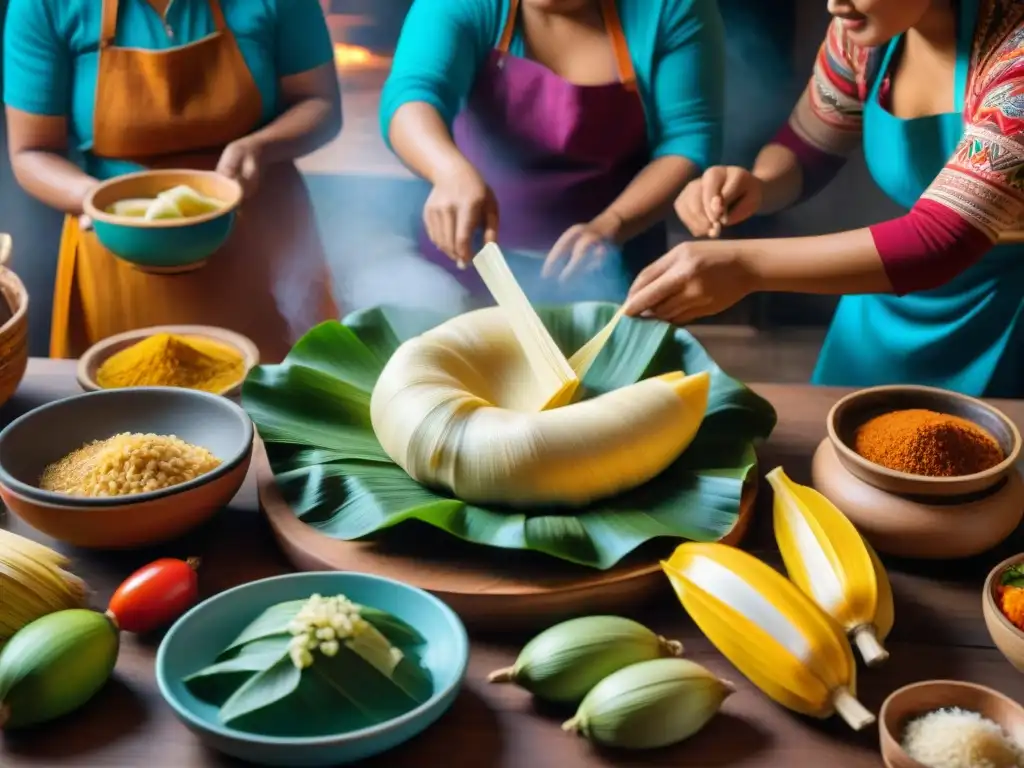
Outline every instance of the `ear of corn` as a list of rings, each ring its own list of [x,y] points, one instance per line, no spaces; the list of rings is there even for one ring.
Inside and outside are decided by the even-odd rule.
[[[766,564],[740,550],[722,544],[688,543],[679,546],[663,567],[681,603],[708,639],[753,683],[776,702],[799,713],[824,719],[837,712],[853,729],[860,730],[876,720],[856,699],[856,669],[851,647],[841,628],[790,581]]]
[[[894,618],[892,593],[888,578],[879,559],[850,521],[825,497],[814,489],[794,483],[780,467],[768,473],[767,478],[774,491],[774,529],[777,543],[790,578],[801,590],[844,628],[869,666],[882,664],[889,655],[881,643],[891,631]]]
[[[86,586],[81,579],[64,570],[69,561],[63,555],[40,544],[0,528],[0,645],[29,623],[47,614],[67,609],[84,607],[86,600]]]

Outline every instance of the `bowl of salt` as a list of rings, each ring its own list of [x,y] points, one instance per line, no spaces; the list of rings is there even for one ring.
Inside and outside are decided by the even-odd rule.
[[[878,718],[882,756],[887,768],[975,768],[982,765],[992,768],[1018,768],[1024,764],[1024,707],[993,689],[963,681],[933,680],[908,685],[892,693],[883,704]]]

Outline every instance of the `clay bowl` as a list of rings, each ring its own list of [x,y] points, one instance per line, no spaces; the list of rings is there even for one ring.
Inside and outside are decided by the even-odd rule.
[[[996,589],[999,584],[999,579],[1004,570],[1013,565],[1024,563],[1024,552],[1004,560],[989,573],[984,586],[982,598],[983,613],[986,626],[995,644],[1011,664],[1019,671],[1024,672],[1024,633],[1010,622],[1003,614],[997,604]]]
[[[84,199],[83,210],[92,220],[93,228],[100,243],[115,255],[140,270],[161,273],[178,273],[200,268],[212,254],[225,243],[232,230],[237,209],[242,201],[242,188],[236,181],[212,171],[155,169],[115,177],[96,186]],[[112,204],[129,199],[150,199],[179,185],[187,185],[200,193],[223,203],[223,208],[210,213],[184,218],[147,221],[141,218],[109,214],[107,210]]]
[[[878,719],[882,757],[887,768],[928,768],[910,757],[900,745],[904,728],[908,722],[917,717],[940,708],[956,707],[976,712],[1000,725],[1009,737],[1024,745],[1024,708],[1003,694],[986,687],[966,682],[946,680],[933,680],[912,684],[896,690],[883,703]]]
[[[827,438],[822,441],[814,455],[812,465],[813,485],[843,512],[878,552],[906,558],[948,560],[975,556],[1000,544],[1014,532],[1024,516],[1024,483],[1019,472],[1010,472],[1002,483],[989,491],[963,497],[906,497],[884,491],[850,473],[841,462],[833,443]]]
[[[84,394],[43,405],[11,422],[0,434],[0,497],[10,510],[33,527],[58,540],[83,548],[124,549],[147,546],[175,539],[208,519],[230,502],[240,488],[250,464],[254,433],[252,422],[242,408],[227,398],[189,389],[153,387],[106,390]],[[39,489],[36,484],[46,466],[90,442],[124,432],[175,435],[187,442],[208,449],[223,462],[217,468],[190,481],[158,491],[108,498],[85,498]]]
[[[1012,421],[999,410],[975,398],[940,389],[920,386],[885,386],[861,390],[840,399],[832,408],[827,419],[828,436],[843,467],[860,480],[888,493],[913,497],[961,497],[985,491],[999,484],[1012,471],[1021,451],[1021,435]],[[960,417],[974,423],[989,433],[999,444],[1006,458],[999,464],[983,472],[959,477],[926,477],[895,471],[870,462],[859,455],[852,448],[854,435],[858,427],[877,415],[904,409],[925,409]]]
[[[259,351],[255,344],[245,336],[229,330],[212,326],[194,325],[167,325],[129,331],[105,339],[95,344],[86,351],[78,362],[76,374],[78,383],[84,391],[97,391],[103,389],[96,380],[96,374],[101,365],[113,355],[151,336],[161,333],[167,333],[185,337],[200,337],[232,348],[241,355],[244,361],[244,372],[241,378],[235,383],[214,394],[230,397],[235,397],[240,393],[245,374],[259,363]]]

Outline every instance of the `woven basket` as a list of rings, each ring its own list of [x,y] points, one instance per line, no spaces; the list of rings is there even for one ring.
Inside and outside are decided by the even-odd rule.
[[[28,293],[20,278],[6,266],[11,254],[12,242],[10,235],[0,232],[0,293],[10,312],[10,317],[0,327],[0,405],[9,400],[19,385],[25,373],[28,360]]]

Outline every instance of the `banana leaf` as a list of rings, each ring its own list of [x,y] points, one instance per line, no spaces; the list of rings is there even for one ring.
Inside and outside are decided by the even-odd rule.
[[[340,732],[379,723],[398,716],[429,699],[433,692],[432,675],[422,664],[415,650],[403,652],[396,664],[390,657],[381,665],[380,649],[388,650],[392,636],[408,647],[420,646],[426,641],[418,632],[399,618],[375,608],[361,607],[361,615],[387,640],[372,641],[368,633],[341,643],[334,657],[314,651],[314,663],[302,671],[295,667],[288,652],[291,635],[287,627],[306,600],[279,603],[263,612],[238,635],[212,664],[186,677],[183,682],[196,697],[219,707],[219,720],[237,729],[277,736],[309,736]]]
[[[591,568],[609,569],[643,543],[660,538],[718,541],[730,532],[738,519],[743,485],[756,461],[753,444],[769,435],[777,421],[773,406],[720,369],[690,333],[659,321],[625,318],[582,381],[583,397],[591,397],[667,371],[711,372],[708,413],[691,447],[667,470],[643,486],[582,508],[545,508],[530,512],[470,504],[414,481],[383,452],[370,424],[369,401],[377,375],[400,344],[450,318],[442,314],[420,309],[381,307],[355,312],[341,322],[324,322],[301,338],[282,364],[256,367],[245,380],[242,399],[264,442],[279,489],[297,517],[323,534],[345,541],[364,539],[409,521],[421,521],[471,543],[499,548],[535,551]],[[609,321],[618,307],[612,304],[591,302],[537,310],[562,352],[570,356]]]

